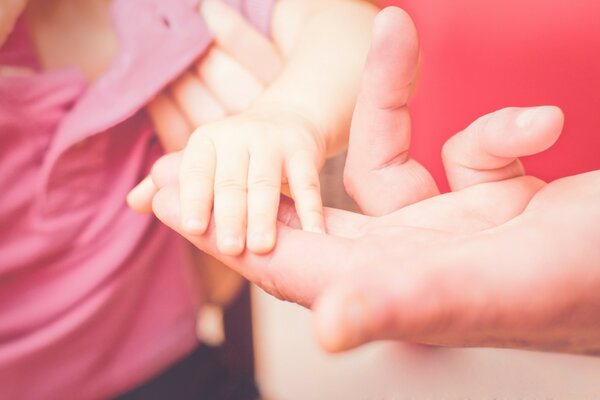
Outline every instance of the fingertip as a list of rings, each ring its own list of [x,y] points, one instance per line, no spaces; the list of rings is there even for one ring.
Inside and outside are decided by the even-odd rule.
[[[180,205],[178,199],[179,192],[177,186],[167,186],[157,191],[152,201],[152,210],[158,219],[168,226],[178,231],[178,221],[180,221]]]
[[[266,254],[273,250],[276,241],[274,232],[254,232],[249,234],[247,240],[247,246],[250,251],[256,254]]]
[[[146,177],[127,194],[126,201],[129,207],[136,212],[145,213],[152,212],[152,200],[158,190],[150,177]]]
[[[491,114],[483,126],[483,131],[481,136],[483,148],[491,155],[500,157],[513,158],[532,155],[546,150],[554,144],[561,135],[564,124],[564,115],[561,109],[555,106],[537,106],[539,107],[515,108],[507,108]]]
[[[535,115],[532,128],[536,127],[540,138],[539,144],[538,144],[540,151],[545,150],[551,146],[557,141],[561,134],[564,126],[564,121],[565,117],[563,111],[559,107],[551,105],[541,106],[536,108]]]
[[[318,300],[313,308],[314,314],[314,328],[317,339],[324,350],[333,353],[345,351],[359,346],[369,341],[367,325],[371,314],[367,301],[359,294],[347,288],[339,287],[333,289],[326,293]]]
[[[401,8],[392,6],[381,10],[374,20],[371,55],[381,52],[384,54],[394,53],[399,49],[409,49],[409,52],[397,53],[404,55],[409,54],[417,58],[419,51],[419,44],[418,35],[415,24],[409,14]]]
[[[376,37],[385,37],[389,31],[395,31],[407,26],[413,25],[412,17],[402,8],[395,6],[390,6],[381,10],[374,19],[373,32]]]
[[[531,140],[534,142],[535,147],[530,150],[529,153],[537,153],[546,150],[556,143],[562,132],[564,125],[564,114],[560,108],[555,106],[542,106],[536,108],[535,118],[533,122],[534,126],[531,127],[532,133],[535,137]]]
[[[245,246],[245,240],[243,236],[238,234],[232,233],[227,233],[223,234],[218,234],[217,247],[222,254],[230,256],[237,256],[243,253]]]
[[[197,217],[190,217],[185,220],[183,226],[184,232],[188,234],[195,235],[200,235],[204,234],[207,228],[208,224],[207,222]]]
[[[300,210],[297,211],[299,215],[301,223],[302,228],[305,232],[309,232],[319,234],[325,234],[326,232],[325,224],[324,219],[323,209],[321,206],[320,209],[311,209],[303,212]]]
[[[303,228],[304,231],[319,234],[325,234],[326,232],[324,226],[320,225],[314,225],[307,227]]]
[[[202,235],[207,229],[209,221],[208,222],[209,217],[205,218],[202,214],[202,209],[205,208],[202,203],[198,203],[198,201],[193,201],[187,200],[182,195],[180,200],[181,206],[181,217],[180,222],[183,232],[192,235]]]
[[[515,121],[517,127],[524,129],[535,127],[542,123],[552,122],[554,124],[561,125],[564,121],[564,115],[562,111],[559,107],[551,105],[540,106],[521,109]]]

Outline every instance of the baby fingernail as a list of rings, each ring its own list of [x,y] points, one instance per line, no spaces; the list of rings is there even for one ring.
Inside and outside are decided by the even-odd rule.
[[[204,233],[205,229],[205,225],[200,219],[194,218],[189,218],[191,219],[187,219],[184,225],[184,229],[187,233],[192,234],[200,234]]]
[[[220,244],[219,249],[222,252],[228,254],[237,254],[243,250],[244,246],[244,242],[241,236],[233,234],[225,234],[220,237],[219,244]]]
[[[275,240],[273,235],[268,233],[262,232],[254,232],[249,238],[248,246],[252,251],[263,252],[269,251],[272,249]]]

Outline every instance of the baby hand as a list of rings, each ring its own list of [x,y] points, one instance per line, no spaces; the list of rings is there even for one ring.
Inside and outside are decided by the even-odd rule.
[[[231,115],[239,114],[250,106],[278,76],[283,66],[283,59],[276,45],[254,27],[236,10],[219,1],[201,1],[203,15],[213,37],[213,43],[208,52],[187,69],[146,107],[154,126],[157,136],[166,152],[180,151],[195,128]]]
[[[276,234],[276,223],[282,183],[288,183],[303,227],[307,231],[324,232],[324,224],[318,172],[325,159],[325,145],[313,127],[297,114],[268,111],[250,111],[200,128],[192,135],[184,152],[179,176],[182,225],[186,233],[200,235],[207,230],[213,206],[217,237],[217,247],[223,254],[236,255],[242,253],[245,247],[256,253],[267,253],[274,247]]]

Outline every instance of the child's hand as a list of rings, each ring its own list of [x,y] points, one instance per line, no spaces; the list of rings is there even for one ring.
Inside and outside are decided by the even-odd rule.
[[[204,233],[208,227],[213,207],[219,250],[225,254],[234,255],[240,254],[246,246],[255,253],[268,253],[275,245],[276,223],[282,182],[288,183],[303,227],[308,231],[324,232],[324,225],[318,172],[325,159],[325,146],[319,134],[301,117],[295,114],[272,110],[247,112],[200,128],[192,135],[184,152],[179,176],[182,223],[187,233],[199,235]]]
[[[182,150],[194,129],[205,124],[246,110],[249,106],[279,74],[283,64],[281,56],[275,45],[252,26],[235,10],[218,1],[202,1],[202,14],[213,35],[214,43],[209,52],[181,75],[151,102],[147,106],[148,113],[153,122],[158,136],[166,152]]]
[[[220,2],[204,1],[202,5],[203,16],[213,35],[214,44],[207,54],[179,77],[152,101],[147,105],[147,110],[163,148],[168,153],[183,149],[195,128],[245,110],[279,74],[283,66],[283,60],[276,45],[250,25],[238,12]],[[151,202],[157,190],[149,176],[133,189],[126,199],[130,207],[139,212],[152,212]]]

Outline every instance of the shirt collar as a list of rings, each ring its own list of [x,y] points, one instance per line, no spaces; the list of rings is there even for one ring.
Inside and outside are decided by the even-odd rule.
[[[104,131],[134,115],[170,82],[175,78],[208,48],[210,41],[210,34],[198,11],[198,0],[180,0],[176,1],[154,0],[114,0],[112,14],[114,28],[119,39],[119,52],[106,72],[84,92],[71,112],[67,114],[59,127],[49,155],[50,166],[69,147],[90,136]]]

